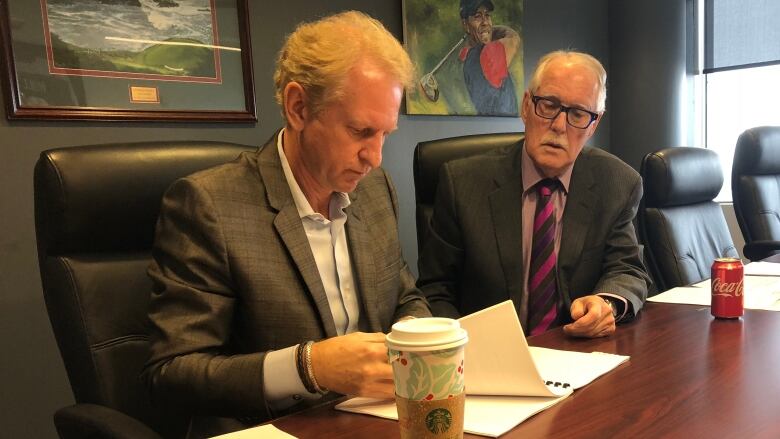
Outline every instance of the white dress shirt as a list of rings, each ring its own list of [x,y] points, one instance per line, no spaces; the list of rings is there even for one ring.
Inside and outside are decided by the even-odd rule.
[[[347,216],[344,209],[351,204],[348,195],[340,192],[332,194],[329,207],[330,220],[313,210],[294,177],[284,152],[282,131],[278,134],[277,146],[284,174],[290,189],[308,239],[327,297],[338,335],[343,335],[358,330],[359,304],[355,288],[353,272],[347,244],[345,226]],[[281,350],[268,352],[264,360],[264,383],[266,399],[273,408],[279,410],[289,407],[302,399],[318,399],[320,395],[307,392],[297,373],[295,354],[296,345]]]

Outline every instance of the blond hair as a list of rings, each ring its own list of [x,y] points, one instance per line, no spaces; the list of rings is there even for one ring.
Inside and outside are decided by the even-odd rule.
[[[369,62],[380,68],[399,82],[404,87],[410,86],[413,80],[414,70],[410,58],[396,38],[377,20],[357,11],[346,11],[309,23],[301,23],[285,42],[278,56],[274,76],[276,101],[283,107],[284,103],[284,90],[287,84],[294,81],[302,86],[309,98],[310,107],[315,114],[327,104],[343,96],[345,88],[350,85],[344,83],[348,72],[361,61]]]
[[[528,90],[534,93],[540,85],[541,79],[547,68],[552,61],[559,58],[563,58],[570,60],[591,70],[596,76],[598,80],[598,90],[597,111],[601,112],[605,110],[605,106],[607,90],[606,82],[607,78],[607,74],[602,64],[594,57],[586,53],[568,50],[557,50],[549,53],[543,56],[539,61],[529,83]]]

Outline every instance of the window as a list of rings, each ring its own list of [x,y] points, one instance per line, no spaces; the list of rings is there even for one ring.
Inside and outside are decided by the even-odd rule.
[[[724,186],[715,201],[732,202],[730,179],[734,151],[739,135],[748,128],[767,125],[780,125],[780,65],[770,66],[724,71],[704,75],[706,99],[705,114],[705,145],[719,154],[723,168]]]
[[[780,2],[763,0],[688,0],[695,2],[694,11],[698,52],[696,64],[704,67],[704,73],[694,79],[695,104],[693,141],[717,152],[721,160],[724,178],[723,188],[715,201],[731,202],[731,170],[735,146],[739,135],[749,128],[766,125],[780,125],[780,29],[777,25],[780,14]]]

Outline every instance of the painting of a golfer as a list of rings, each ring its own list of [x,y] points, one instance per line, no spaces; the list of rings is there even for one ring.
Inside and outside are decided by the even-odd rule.
[[[417,68],[419,78],[414,88],[407,89],[406,107],[408,114],[504,116],[517,116],[519,99],[523,89],[523,57],[521,32],[522,2],[505,0],[404,0],[404,41]]]

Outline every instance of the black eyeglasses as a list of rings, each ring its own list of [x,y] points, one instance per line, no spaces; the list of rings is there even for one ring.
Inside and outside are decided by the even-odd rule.
[[[549,98],[537,96],[531,94],[531,99],[534,104],[535,113],[539,116],[546,119],[554,119],[562,112],[566,112],[566,120],[568,124],[576,128],[585,129],[589,127],[599,116],[599,114],[584,109],[565,106],[559,102]]]

